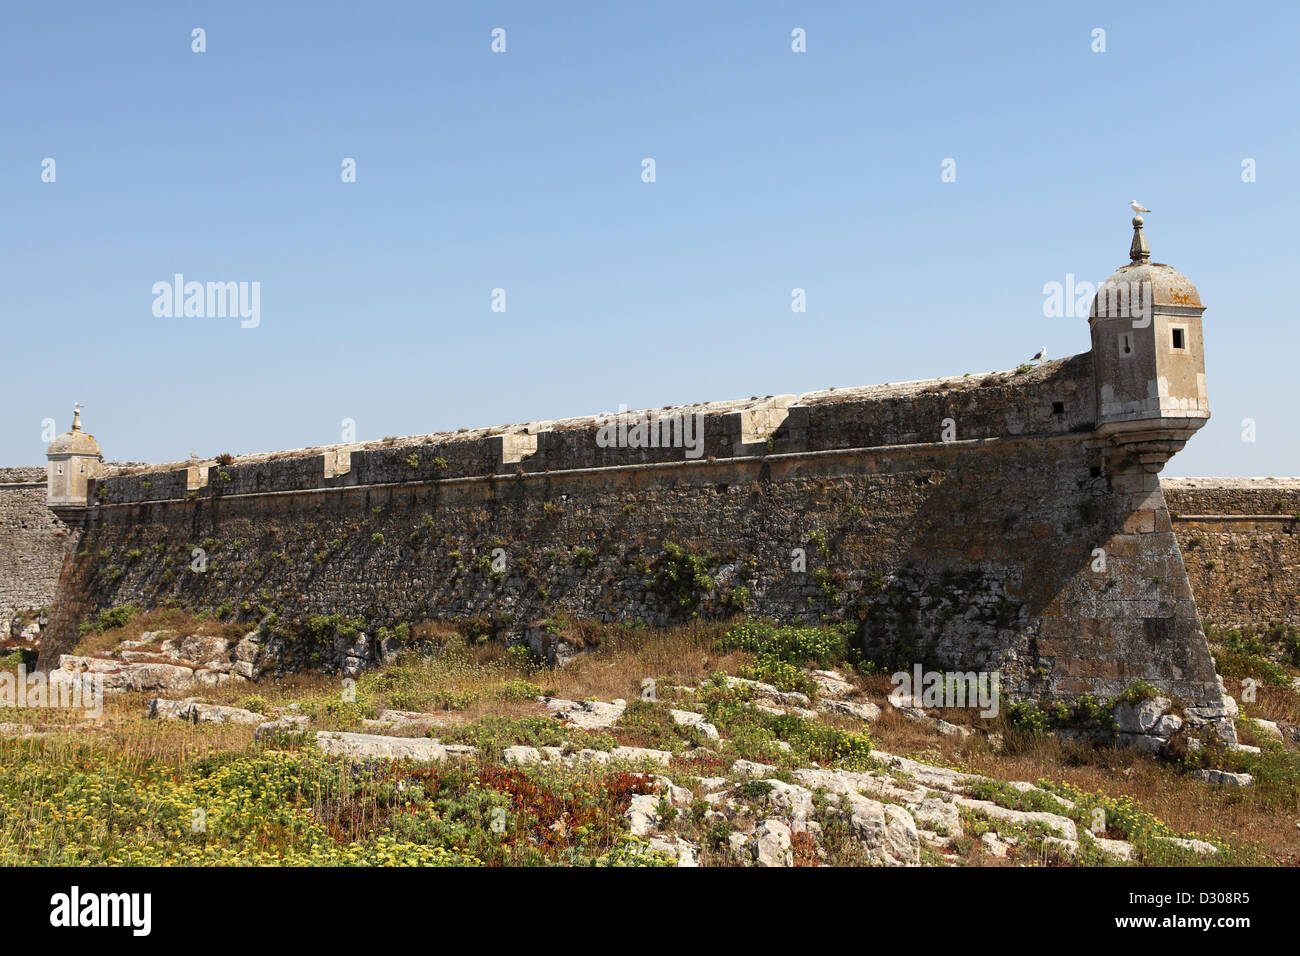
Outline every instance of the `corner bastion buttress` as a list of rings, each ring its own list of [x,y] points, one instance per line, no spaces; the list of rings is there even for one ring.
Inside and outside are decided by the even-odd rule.
[[[78,624],[99,609],[125,603],[219,608],[250,622],[336,612],[363,617],[370,633],[424,620],[476,618],[494,633],[519,638],[555,615],[665,625],[697,615],[755,614],[790,621],[845,620],[873,660],[939,669],[1001,671],[1002,688],[1013,698],[1112,697],[1141,678],[1211,714],[1223,697],[1156,473],[1207,418],[1200,298],[1186,277],[1150,260],[1137,218],[1130,263],[1116,272],[1090,316],[1091,351],[1013,371],[740,400],[145,467],[99,467],[98,448],[57,440],[50,450],[77,470],[50,476],[50,501],[73,529],[41,664],[50,667],[75,644]],[[683,554],[697,558],[708,573],[683,575]]]

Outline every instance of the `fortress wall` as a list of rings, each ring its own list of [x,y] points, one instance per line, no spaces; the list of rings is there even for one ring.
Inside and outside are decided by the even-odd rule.
[[[1008,372],[860,388],[675,407],[643,413],[678,419],[699,416],[700,441],[691,458],[728,458],[757,454],[810,452],[940,441],[949,418],[958,440],[1034,434],[1046,435],[1090,432],[1093,424],[1091,355],[1086,353],[1017,373]],[[669,447],[613,446],[602,440],[617,432],[602,426],[617,419],[592,417],[261,455],[240,456],[225,465],[210,460],[108,471],[96,483],[96,492],[106,504],[226,497],[235,495],[523,473],[532,474],[588,468],[617,468],[634,464],[677,463],[687,457],[681,441]]]
[[[746,612],[788,620],[850,620],[874,657],[892,663],[964,670],[1002,670],[1004,686],[1014,696],[1116,694],[1141,677],[1193,701],[1217,700],[1214,672],[1158,483],[1153,476],[1111,475],[1082,425],[1092,374],[1084,355],[1025,373],[955,380],[805,396],[800,406],[773,399],[706,407],[706,447],[731,454],[656,462],[664,449],[602,449],[595,443],[595,423],[560,423],[539,432],[535,456],[512,464],[510,432],[349,450],[348,471],[325,478],[333,452],[233,462],[226,481],[210,466],[207,486],[177,498],[180,480],[170,477],[170,500],[132,501],[128,493],[158,495],[162,484],[148,473],[107,478],[107,502],[89,509],[59,587],[60,598],[41,657],[46,666],[75,643],[77,624],[98,609],[122,603],[228,607],[250,622],[273,610],[285,620],[335,611],[366,618],[368,629],[433,619],[494,617],[506,633],[518,636],[560,610],[579,618],[669,624],[691,616]],[[674,544],[704,559],[709,577],[698,584],[672,584]],[[958,441],[934,441],[944,416],[957,420]],[[616,466],[556,468],[611,455],[623,456]],[[874,447],[834,448],[846,435],[879,442]],[[206,571],[189,570],[196,545],[208,552]],[[499,547],[507,570],[494,576],[490,559]],[[441,453],[433,475],[418,448]],[[1105,571],[1092,570],[1096,547],[1108,552]],[[806,551],[806,571],[792,568],[794,548]]]
[[[8,639],[11,620],[17,611],[47,608],[53,605],[67,532],[66,526],[46,508],[46,468],[1,468],[0,473],[0,640]]]
[[[1195,598],[1204,620],[1217,626],[1230,627],[1279,621],[1300,626],[1300,486],[1300,479],[1246,478],[1208,479],[1165,479],[1162,484],[1182,547]]]

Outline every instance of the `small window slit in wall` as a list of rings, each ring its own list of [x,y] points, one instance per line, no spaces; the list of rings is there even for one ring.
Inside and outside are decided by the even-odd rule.
[[[1065,410],[1063,401],[1054,401],[1052,404],[1052,415],[1063,415]]]
[[[1182,350],[1186,348],[1185,330],[1180,328],[1174,328],[1172,331],[1172,347],[1177,350]]]

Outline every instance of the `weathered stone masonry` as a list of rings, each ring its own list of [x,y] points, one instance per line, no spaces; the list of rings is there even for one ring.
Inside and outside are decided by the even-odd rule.
[[[189,488],[189,467],[103,477],[104,500],[89,508],[73,560],[65,570],[49,654],[68,649],[77,622],[99,608],[129,602],[150,606],[173,600],[196,606],[249,603],[250,620],[271,608],[287,616],[344,611],[378,626],[428,619],[508,614],[515,633],[562,609],[578,617],[667,623],[693,612],[728,613],[747,595],[747,611],[788,620],[819,620],[823,614],[856,620],[869,649],[938,666],[1003,670],[1004,686],[1018,695],[1116,693],[1140,676],[1193,700],[1217,698],[1212,667],[1155,477],[1144,473],[1109,475],[1102,447],[1091,442],[1092,368],[1087,354],[1013,373],[789,397],[783,423],[764,441],[742,442],[744,417],[770,398],[705,412],[707,458],[683,461],[680,449],[600,449],[593,420],[551,424],[529,458],[507,463],[508,435],[441,436],[349,450],[349,470],[337,474],[338,452],[207,465],[207,484]],[[709,555],[717,587],[686,592],[663,586],[669,542]],[[495,579],[485,560],[499,546],[507,556],[506,574]],[[963,423],[962,438],[939,440],[946,417]],[[1089,569],[1098,546],[1111,554],[1108,574]],[[204,573],[188,570],[195,545],[209,552]],[[794,548],[806,549],[807,573],[790,571]],[[605,464],[605,455],[640,458],[638,464]]]
[[[67,534],[66,526],[47,507],[46,468],[1,468],[0,473],[0,641],[9,637],[11,619],[19,612],[52,607]]]
[[[1218,626],[1231,627],[1281,622],[1300,627],[1300,496],[1300,478],[1244,478],[1210,479],[1167,479],[1162,482],[1199,608],[1205,620]]]
[[[273,611],[284,621],[324,612],[362,617],[369,632],[427,620],[476,618],[506,636],[536,635],[553,615],[666,624],[697,614],[748,612],[788,620],[847,620],[874,659],[946,669],[997,670],[1012,697],[1113,696],[1141,677],[1197,706],[1221,707],[1219,686],[1157,471],[1209,416],[1201,342],[1201,300],[1185,276],[1150,260],[1137,218],[1131,259],[1115,276],[1142,292],[1143,316],[1094,305],[1090,352],[1012,372],[681,407],[669,411],[702,420],[702,457],[688,458],[681,447],[609,447],[605,419],[583,418],[218,460],[101,470],[98,446],[76,427],[51,445],[52,470],[65,465],[50,501],[75,527],[41,661],[49,667],[76,642],[78,624],[100,609],[122,603],[220,608],[253,623]],[[1295,608],[1281,582],[1273,595],[1238,610]],[[1295,567],[1283,548],[1278,570]],[[1230,606],[1216,587],[1216,609]]]

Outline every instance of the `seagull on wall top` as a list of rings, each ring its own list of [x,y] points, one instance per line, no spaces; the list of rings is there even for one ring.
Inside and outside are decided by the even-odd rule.
[[[1151,211],[1134,199],[1129,204],[1132,209],[1135,213],[1148,213]]]
[[[1041,362],[1046,360],[1047,352],[1046,348],[1044,345],[1029,361],[1037,361]]]

